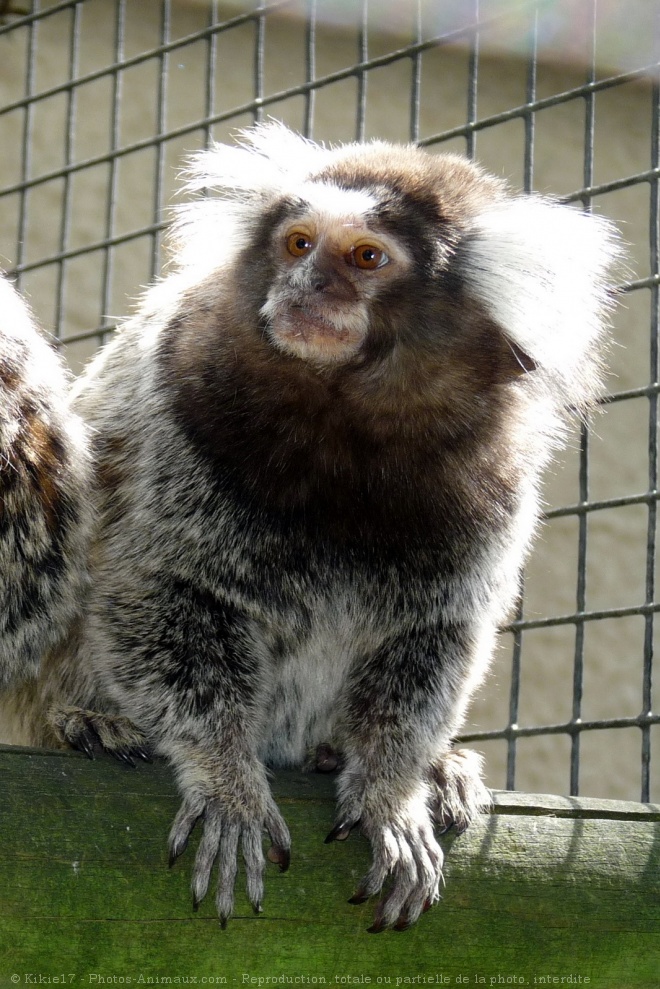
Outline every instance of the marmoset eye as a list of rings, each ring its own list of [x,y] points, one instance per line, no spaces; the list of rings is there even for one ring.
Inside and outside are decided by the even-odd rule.
[[[384,251],[377,247],[372,245],[366,244],[352,248],[347,257],[348,263],[355,267],[365,270],[373,270],[384,266],[390,261],[389,257]]]
[[[286,247],[288,252],[295,257],[301,257],[309,253],[312,249],[314,245],[310,239],[305,233],[298,231],[294,231],[287,236],[286,241]]]

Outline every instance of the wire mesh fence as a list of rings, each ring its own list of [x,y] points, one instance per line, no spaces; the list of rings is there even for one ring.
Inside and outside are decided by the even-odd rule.
[[[466,0],[444,5],[427,0],[280,0],[227,3],[216,0],[58,0],[6,0],[0,7],[0,264],[30,299],[41,321],[57,338],[76,371],[106,338],[132,297],[161,270],[164,208],[171,200],[184,155],[269,114],[322,141],[384,138],[415,141],[433,152],[462,151],[529,192],[540,188],[586,209],[597,209],[623,223],[635,274],[620,287],[626,302],[616,319],[615,334],[627,347],[613,350],[613,369],[594,436],[584,430],[576,437],[563,469],[549,484],[546,527],[530,566],[520,611],[503,637],[492,677],[478,701],[465,737],[488,753],[491,785],[654,800],[653,769],[660,761],[660,715],[654,712],[652,675],[656,621],[657,464],[660,102],[654,17],[615,19],[617,5],[587,0]]]

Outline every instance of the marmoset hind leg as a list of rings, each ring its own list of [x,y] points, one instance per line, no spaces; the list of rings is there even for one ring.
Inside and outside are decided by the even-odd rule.
[[[474,750],[452,748],[445,756],[432,762],[428,772],[428,780],[431,790],[431,805],[435,822],[440,826],[440,834],[454,827],[458,833],[464,832],[477,815],[488,810],[492,803],[490,794],[482,779],[483,757]],[[343,764],[343,757],[340,750],[327,743],[320,743],[310,754],[304,769],[328,774],[337,771]]]
[[[0,692],[0,743],[41,748],[76,748],[93,759],[95,751],[103,751],[133,766],[136,758],[150,760],[147,737],[129,718],[101,709],[90,668],[78,661],[78,651],[80,647],[80,622],[74,622],[67,637],[44,655],[38,674],[11,684]],[[80,702],[79,706],[73,706],[71,699]]]
[[[463,833],[479,813],[486,812],[492,804],[491,796],[482,779],[483,758],[477,751],[462,748],[451,750],[431,764],[428,777],[431,793],[431,806],[434,819],[442,834],[453,827],[459,833]]]
[[[39,748],[55,748],[68,747],[70,743],[55,726],[53,714],[71,704],[72,699],[81,704],[99,705],[89,668],[77,663],[77,651],[81,633],[81,621],[76,619],[70,626],[67,634],[55,647],[48,650],[42,657],[38,672],[32,676],[12,683],[0,692],[0,742],[12,745],[22,745]]]
[[[130,765],[135,766],[135,758],[151,761],[149,743],[144,733],[129,719],[123,716],[104,713],[82,708],[68,706],[50,708],[47,715],[47,723],[57,739],[63,744],[84,752],[88,757],[93,759],[95,750],[99,749]]]

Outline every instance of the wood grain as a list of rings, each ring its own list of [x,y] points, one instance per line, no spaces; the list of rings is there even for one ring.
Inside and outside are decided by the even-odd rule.
[[[592,989],[656,989],[660,984],[660,808],[647,805],[508,793],[496,794],[493,814],[485,815],[462,836],[443,835],[446,884],[442,901],[409,931],[368,935],[373,905],[351,906],[346,902],[369,864],[368,844],[356,834],[345,843],[323,844],[334,814],[332,778],[281,772],[272,780],[275,796],[293,834],[292,865],[285,875],[269,865],[263,915],[253,916],[245,897],[239,872],[235,915],[224,932],[219,928],[211,895],[193,915],[188,885],[193,846],[171,871],[167,867],[166,837],[179,801],[168,769],[160,764],[128,768],[101,757],[93,763],[76,754],[0,749],[0,985],[267,985],[588,986]]]

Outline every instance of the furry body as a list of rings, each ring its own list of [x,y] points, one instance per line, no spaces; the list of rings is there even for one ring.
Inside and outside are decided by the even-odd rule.
[[[82,600],[87,547],[89,506],[88,499],[89,468],[86,436],[82,423],[68,408],[68,381],[58,356],[38,332],[25,305],[8,282],[0,278],[0,686],[33,675],[43,653],[64,636]]]
[[[62,665],[51,664],[42,682],[43,695],[73,706],[55,718],[60,735],[76,743],[90,708],[127,717],[175,769],[184,802],[169,837],[173,860],[183,851],[195,822],[203,817],[203,832],[193,872],[194,901],[205,895],[215,859],[219,867],[217,906],[223,922],[232,909],[237,850],[242,842],[250,901],[258,910],[262,894],[261,830],[270,831],[272,860],[288,865],[288,832],[268,789],[265,766],[300,765],[320,742],[342,753],[335,839],[359,825],[372,843],[373,863],[354,898],[359,901],[392,881],[378,907],[373,930],[410,924],[437,899],[442,860],[432,821],[465,825],[486,797],[473,759],[450,750],[472,692],[487,668],[495,633],[516,598],[520,570],[538,515],[538,477],[558,437],[564,405],[586,406],[596,381],[606,267],[614,250],[607,224],[539,199],[519,199],[467,161],[379,144],[325,150],[270,125],[248,133],[249,148],[217,148],[196,160],[194,185],[220,188],[222,196],[188,206],[179,225],[178,268],[149,294],[141,311],[96,359],[77,387],[75,407],[94,429],[96,527],[90,557],[93,582],[82,630]]]

